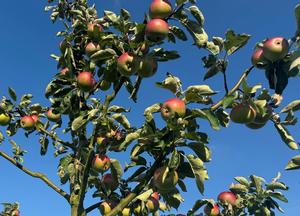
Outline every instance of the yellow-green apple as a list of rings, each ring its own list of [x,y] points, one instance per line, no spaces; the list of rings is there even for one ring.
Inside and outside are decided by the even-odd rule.
[[[162,19],[152,19],[147,23],[145,31],[146,37],[149,40],[153,42],[159,42],[165,39],[167,36],[169,32],[169,26],[167,22]]]
[[[90,72],[84,71],[80,73],[79,74],[77,77],[77,81],[79,88],[85,92],[89,92],[90,91],[94,88],[95,82],[95,80],[93,74]]]
[[[162,118],[166,120],[173,117],[177,114],[180,117],[184,117],[184,116],[186,112],[186,106],[184,101],[178,98],[173,98],[166,100],[163,104],[161,108],[161,114]]]
[[[61,119],[61,114],[59,113],[55,113],[54,114],[53,109],[49,109],[46,114],[49,121],[55,122],[59,122]]]
[[[102,155],[96,154],[93,161],[93,167],[96,171],[100,172],[104,172],[108,170],[110,168],[111,162],[109,157],[105,155]]]
[[[119,182],[118,184],[118,180],[115,176],[114,178],[113,175],[109,173],[108,173],[103,176],[101,181],[103,186],[105,187],[103,188],[110,189],[112,191],[116,190],[118,188]]]
[[[91,42],[87,44],[85,48],[85,53],[89,56],[90,56],[96,52],[100,50],[100,45],[92,42]]]
[[[218,216],[220,212],[219,207],[217,204],[212,205],[214,206],[207,204],[204,209],[205,214],[208,216]]]
[[[121,215],[122,216],[130,216],[131,214],[131,209],[127,207],[126,207],[122,210]]]
[[[1,113],[0,116],[0,124],[1,126],[5,126],[9,124],[11,120],[10,116],[8,115],[10,114],[5,113]]]
[[[264,57],[273,62],[274,62],[283,58],[286,56],[289,50],[289,44],[287,40],[283,37],[275,37],[273,38],[267,39],[263,44],[263,53]]]
[[[233,107],[230,113],[230,117],[232,121],[236,123],[245,124],[253,122],[256,116],[256,111],[250,104],[244,103],[240,103]]]
[[[26,116],[22,117],[20,121],[21,127],[25,130],[33,130],[35,127],[35,123],[34,119],[30,116]]]
[[[150,6],[149,13],[151,18],[159,18],[163,19],[168,17],[172,12],[172,7],[171,3],[167,0],[153,0]]]
[[[111,211],[116,205],[117,204],[113,201],[105,201],[101,203],[99,209],[102,215],[107,215],[110,211],[111,213]]]
[[[157,70],[157,61],[151,56],[147,55],[143,57],[142,57],[139,62],[138,65],[137,72],[139,76],[144,77],[150,77],[155,74],[155,73]]]
[[[227,203],[233,205],[235,205],[237,200],[237,198],[235,194],[229,191],[224,191],[226,192],[222,192],[218,195],[218,199],[220,202]]]
[[[125,76],[129,76],[133,75],[136,71],[137,67],[137,61],[135,57],[127,52],[126,52],[119,56],[119,57],[117,61],[117,68],[120,73]]]
[[[173,190],[178,181],[178,173],[174,170],[167,170],[168,168],[166,165],[155,170],[155,172],[153,178],[153,182],[156,187],[160,193],[167,193]],[[163,174],[167,171],[167,175]]]

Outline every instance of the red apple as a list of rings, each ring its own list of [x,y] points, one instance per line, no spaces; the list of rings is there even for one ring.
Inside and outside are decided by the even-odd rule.
[[[1,126],[5,126],[9,124],[11,120],[10,116],[8,115],[10,114],[5,113],[1,113],[0,116],[0,124]]]
[[[256,116],[256,112],[254,108],[249,104],[240,103],[232,108],[230,115],[231,120],[236,123],[243,124],[245,124],[253,122]]]
[[[204,209],[205,214],[208,216],[218,216],[220,212],[219,208],[220,207],[216,204],[212,206],[208,204],[207,204]]]
[[[95,83],[95,80],[93,74],[89,72],[85,71],[80,73],[79,74],[77,77],[77,82],[80,89],[86,92],[87,92],[91,91],[94,87]]]
[[[289,45],[288,40],[282,37],[275,37],[266,40],[263,45],[263,49],[264,57],[273,62],[274,62],[283,58],[286,56],[289,50]]]
[[[146,36],[147,39],[153,42],[159,42],[165,39],[167,36],[169,32],[169,26],[167,22],[162,19],[152,19],[147,23],[145,32]]]
[[[70,71],[69,70],[67,67],[65,68],[63,68],[60,72],[60,74],[66,76],[64,75],[68,75]]]
[[[268,63],[268,62],[264,56],[263,53],[263,49],[261,48],[257,48],[254,52],[251,58],[251,63],[252,61],[253,66],[255,66],[259,68],[264,68]]]
[[[221,202],[228,203],[232,205],[235,205],[236,203],[237,198],[235,194],[229,191],[227,191],[220,193],[218,196],[218,200]]]
[[[59,113],[55,113],[54,114],[53,109],[49,109],[46,114],[49,121],[55,122],[59,122],[61,119],[61,114]]]
[[[172,7],[171,3],[167,0],[153,0],[150,6],[149,13],[151,18],[158,18],[163,19],[169,16],[172,12]]]
[[[35,114],[33,115],[31,115],[31,116],[35,123],[39,120],[39,116]]]
[[[34,119],[30,116],[24,116],[23,118],[22,116],[20,123],[22,128],[26,130],[33,130],[35,127],[35,123]]]
[[[158,192],[155,192],[151,194],[151,197],[156,198],[154,199],[159,200],[160,199],[159,194]]]
[[[117,68],[120,73],[125,76],[129,76],[133,75],[136,71],[137,67],[137,62],[135,57],[127,52],[126,52],[119,56],[117,63]]]
[[[160,193],[168,193],[174,189],[178,181],[178,172],[177,174],[176,170],[169,170],[167,174],[164,179],[164,174],[166,171],[167,167],[165,166],[162,167],[157,169],[154,174],[153,177],[153,182],[156,187]]]
[[[93,167],[96,171],[100,172],[104,172],[106,171],[110,168],[111,162],[108,156],[104,155],[102,155],[96,154],[94,159],[93,162]]]
[[[151,56],[150,56],[147,55],[140,59],[138,66],[137,72],[140,76],[145,78],[146,77],[150,77],[155,74],[155,73],[157,70],[157,61]]]
[[[91,42],[87,44],[85,48],[85,53],[89,56],[90,56],[96,52],[100,50],[100,48],[99,44],[96,44],[92,42]]]
[[[104,187],[104,188],[109,189],[112,191],[116,190],[118,188],[119,182],[118,184],[118,179],[114,178],[112,174],[108,173],[109,174],[105,174],[102,179],[102,181],[101,181]]]
[[[175,113],[176,114],[180,117],[184,117],[184,116],[186,112],[186,106],[184,101],[178,98],[171,98],[164,102],[164,103],[161,108],[161,112],[162,118],[166,120],[170,118],[174,117]]]

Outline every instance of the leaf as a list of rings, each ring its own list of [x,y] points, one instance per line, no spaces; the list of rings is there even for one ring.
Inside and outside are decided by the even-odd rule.
[[[233,30],[228,30],[226,33],[226,39],[224,43],[225,49],[227,53],[227,55],[231,55],[232,54],[245,45],[247,45],[246,44],[250,38],[250,35],[246,34],[238,34],[236,35]]]
[[[118,18],[116,14],[114,12],[105,10],[104,12],[105,18],[106,18],[113,23],[114,23],[118,22]]]
[[[121,166],[119,161],[115,159],[110,159],[111,163],[111,171],[113,175],[114,176],[115,176],[119,179],[121,179],[122,175],[123,175],[122,166]]]
[[[126,129],[130,129],[131,125],[130,127],[130,123],[126,116],[121,114],[122,113],[116,113],[112,115],[112,118],[118,122]]]
[[[250,186],[250,182],[244,177],[238,176],[239,177],[235,177],[234,179],[241,184],[246,186],[249,187]]]
[[[208,147],[204,144],[197,142],[192,142],[193,143],[189,143],[187,146],[192,149],[195,153],[201,160],[205,162],[209,162],[211,159],[211,152]]]
[[[191,102],[200,103],[207,101],[207,97],[212,95],[217,94],[207,85],[192,85],[194,86],[190,86],[185,90],[184,94],[185,98],[183,99],[187,102]]]
[[[227,95],[223,98],[222,102],[224,109],[225,109],[230,106],[231,106],[235,99],[235,96],[231,95]]]
[[[197,200],[193,206],[188,212],[187,214],[188,216],[193,215],[194,215],[195,212],[199,210],[202,206],[206,205],[208,202],[207,200]]]
[[[212,53],[214,55],[218,55],[220,52],[220,47],[213,42],[212,41],[208,41],[206,44],[206,49]]]
[[[110,106],[108,110],[108,112],[113,113],[111,112],[115,113],[130,112],[130,109],[125,109],[124,107],[113,105],[114,106]]]
[[[290,103],[279,112],[284,113],[286,113],[290,111],[294,111],[293,112],[300,110],[300,100],[295,100]]]
[[[274,125],[280,136],[282,140],[286,145],[287,143],[287,146],[293,150],[297,150],[298,149],[298,145],[295,141],[294,139],[289,132],[282,124],[278,123],[274,123]]]
[[[127,134],[124,141],[120,144],[118,150],[120,151],[125,150],[127,146],[135,140],[139,138],[140,137],[141,129],[137,130],[134,132]]]
[[[97,51],[97,52],[92,55],[91,54],[91,59],[97,61],[101,61],[105,60],[110,59],[117,55],[115,51],[113,49],[109,48],[106,49]]]
[[[41,155],[45,155],[47,151],[48,147],[49,141],[46,137],[41,137],[40,136],[39,141],[41,145],[40,153]]]
[[[251,175],[250,178],[252,182],[251,181],[251,186],[253,183],[253,185],[256,189],[256,190],[259,195],[262,191],[262,183],[266,181],[262,178],[254,175]]]
[[[208,179],[208,177],[206,169],[204,167],[203,161],[199,158],[193,155],[189,154],[190,155],[184,155],[184,156],[188,161],[190,165],[196,180],[196,183],[197,187],[201,194],[205,193],[204,192],[204,181]]]
[[[287,170],[289,170],[300,169],[300,155],[293,157],[288,163],[286,167],[284,168]]]
[[[182,84],[179,78],[174,76],[170,74],[167,74],[167,78],[161,82],[156,82],[156,86],[160,87],[161,88],[167,89],[174,93],[175,94],[182,91],[181,90]]]
[[[206,80],[212,77],[213,77],[221,71],[217,64],[217,61],[216,64],[212,65],[207,71],[204,77],[204,80]]]
[[[16,101],[17,100],[17,96],[15,90],[9,87],[8,86],[8,91],[10,96],[12,99],[12,100]]]
[[[288,202],[287,198],[283,195],[281,195],[283,194],[277,191],[275,192],[270,192],[270,190],[268,194],[270,195],[270,196],[282,201],[286,203],[288,203]]]
[[[176,149],[174,149],[172,153],[172,155],[169,161],[168,165],[169,169],[174,169],[175,171],[178,167],[180,163],[180,155]]]
[[[190,10],[190,11],[193,16],[202,27],[204,26],[205,19],[203,14],[199,9],[197,6],[191,6],[187,9],[189,10]]]
[[[166,194],[161,194],[164,199],[165,200],[167,204],[176,209],[178,209],[178,208],[180,205],[184,200],[181,196],[178,190],[175,187],[174,191],[172,191]]]
[[[162,48],[156,48],[153,50],[153,54],[152,54],[155,58],[158,61],[165,62],[163,61],[173,60],[179,58],[180,56],[177,51],[173,50],[174,51],[166,51]]]
[[[183,180],[179,179],[178,184],[181,189],[183,192],[187,192],[187,190],[185,184]]]
[[[74,119],[71,126],[72,131],[76,131],[78,130],[85,125],[88,121],[88,119],[86,115],[82,116],[80,116]]]
[[[145,117],[147,122],[151,122],[153,119],[153,115],[151,114],[155,113],[160,112],[161,107],[159,103],[155,104],[154,104],[149,107],[145,109],[144,114]]]
[[[288,190],[288,188],[284,183],[278,182],[272,182],[269,184],[267,184],[266,189],[269,190],[274,190],[278,189],[283,190]]]
[[[242,84],[242,88],[244,92],[245,93],[249,94],[253,94],[257,92],[258,90],[262,88],[262,85],[258,84],[259,85],[250,86],[247,84],[246,79],[243,79]]]
[[[208,40],[208,36],[204,29],[203,29],[201,25],[194,21],[190,20],[180,20],[180,21],[186,28],[193,38],[195,43],[199,48],[203,48],[206,44]]]
[[[133,200],[133,202],[137,200],[144,201],[145,201],[150,197],[153,192],[153,190],[151,189],[148,190],[142,193]]]
[[[219,124],[220,126],[220,124],[218,119],[214,112],[209,109],[202,109],[203,111],[206,115],[206,119],[210,122],[210,126],[215,130],[220,130]]]
[[[187,41],[187,38],[184,31],[178,27],[176,26],[171,26],[170,29],[171,32],[179,39],[183,41]]]

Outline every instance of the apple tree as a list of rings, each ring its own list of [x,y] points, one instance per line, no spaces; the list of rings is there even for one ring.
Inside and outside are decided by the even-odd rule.
[[[58,72],[49,83],[45,91],[45,97],[50,100],[48,106],[32,102],[32,94],[18,96],[13,88],[8,88],[8,95],[2,97],[0,108],[1,142],[10,142],[13,147],[12,152],[6,153],[0,150],[0,156],[25,173],[42,181],[65,199],[71,210],[71,216],[84,216],[97,209],[104,215],[157,215],[178,208],[183,201],[180,193],[191,189],[186,187],[185,180],[193,177],[198,191],[203,194],[205,187],[205,181],[209,178],[206,163],[211,161],[211,151],[208,145],[210,136],[200,128],[200,121],[208,121],[212,129],[217,130],[229,127],[230,123],[244,125],[252,130],[258,130],[271,121],[282,140],[291,150],[298,150],[298,144],[288,130],[286,126],[295,125],[297,120],[293,112],[300,110],[299,101],[293,101],[279,112],[277,108],[283,99],[283,95],[289,79],[300,75],[299,31],[290,39],[280,37],[268,38],[257,43],[252,56],[252,66],[246,69],[232,88],[228,86],[226,69],[233,54],[247,44],[250,35],[229,29],[223,36],[209,36],[205,30],[205,19],[195,0],[153,0],[142,23],[132,21],[130,11],[122,8],[119,15],[106,9],[101,17],[94,6],[86,0],[49,0],[46,8],[53,23],[61,22],[63,27],[56,35],[62,39],[59,45],[60,53],[50,55],[57,63]],[[177,51],[163,48],[164,43],[175,43],[179,40],[186,42],[192,41],[197,48],[206,50],[208,54],[201,59],[206,70],[204,81],[222,73],[224,79],[224,97],[215,100],[220,93],[213,90],[209,85],[196,83],[184,89],[180,78],[167,73],[166,78],[155,85],[162,91],[171,91],[175,96],[164,101],[158,101],[144,110],[144,121],[141,127],[134,126],[127,115],[130,111],[124,104],[116,104],[114,100],[122,89],[128,92],[129,99],[137,103],[142,102],[143,98],[138,94],[147,78],[154,76],[160,65],[181,57]],[[282,192],[288,189],[278,175],[268,183],[261,177],[252,174],[249,178],[239,176],[235,178],[236,183],[231,185],[228,190],[220,193],[216,200],[210,199],[195,200],[187,214],[192,216],[200,211],[207,215],[275,215],[276,210],[283,211],[277,201],[288,202]],[[42,156],[47,154],[49,148],[53,148],[58,162],[58,174],[61,184],[68,185],[69,190],[65,191],[49,179],[45,174],[32,171],[22,164],[27,150],[12,139],[16,133],[24,133],[26,137],[38,136],[41,147],[40,152]],[[260,85],[251,86],[247,82],[248,77],[254,69],[263,70],[270,85],[264,88]],[[4,203],[4,210],[0,215],[19,215],[18,204]],[[109,155],[112,153],[120,154],[125,151],[130,153],[130,161],[127,165]],[[298,155],[287,164],[287,169],[300,168],[300,159]],[[91,193],[95,201],[95,205],[87,206],[85,201]],[[298,27],[300,27],[300,7],[296,5],[295,12]],[[164,119],[164,127],[157,127],[157,119]],[[64,133],[64,137],[59,137],[60,131]],[[287,113],[284,118],[280,115]]]

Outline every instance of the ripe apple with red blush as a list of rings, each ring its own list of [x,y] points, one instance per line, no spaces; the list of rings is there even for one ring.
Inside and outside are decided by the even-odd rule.
[[[153,0],[150,6],[149,10],[149,14],[152,19],[154,18],[158,18],[163,19],[168,17],[172,12],[172,6],[169,0]]]
[[[213,205],[207,204],[204,209],[204,213],[208,216],[218,216],[220,212],[219,206],[216,204]]]
[[[184,117],[184,116],[186,112],[186,106],[184,101],[178,98],[171,98],[164,102],[161,108],[161,115],[164,120],[169,120],[167,119],[172,118],[176,115],[177,115],[180,117]]]
[[[35,127],[35,123],[34,119],[30,116],[26,115],[27,116],[22,117],[20,121],[20,123],[21,127],[25,130],[28,130],[29,131],[34,129]]]
[[[285,57],[287,54],[289,50],[289,45],[288,40],[283,37],[273,37],[275,38],[270,38],[265,41],[262,48],[264,57],[273,62],[277,61]]]
[[[92,42],[91,42],[87,44],[85,48],[85,53],[89,56],[90,56],[96,52],[100,50],[100,45]]]
[[[235,205],[237,201],[237,198],[235,194],[229,191],[224,191],[226,192],[222,192],[218,195],[218,199],[220,202],[227,203],[233,205]]]
[[[95,156],[92,165],[93,163],[93,167],[96,171],[100,172],[104,172],[107,171],[110,167],[111,166],[111,162],[109,157],[105,155],[101,155],[97,154]]]
[[[129,76],[133,75],[136,71],[137,67],[137,62],[138,64],[136,57],[134,55],[127,52],[126,52],[119,56],[119,57],[117,61],[117,68],[120,73],[124,76]]]
[[[85,71],[80,73],[79,74],[77,77],[77,82],[79,87],[82,91],[87,92],[91,91],[94,87],[95,83],[95,80],[93,74],[90,72]]]
[[[160,19],[154,18],[156,19],[152,19],[147,23],[145,31],[146,37],[149,41],[155,42],[159,42],[165,39],[167,36],[169,32],[169,26],[167,22],[162,19]]]

